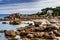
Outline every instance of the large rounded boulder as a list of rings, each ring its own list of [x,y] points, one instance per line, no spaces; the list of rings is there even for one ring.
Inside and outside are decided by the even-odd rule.
[[[11,36],[15,37],[16,36],[16,32],[13,30],[6,30],[4,31],[6,36]]]

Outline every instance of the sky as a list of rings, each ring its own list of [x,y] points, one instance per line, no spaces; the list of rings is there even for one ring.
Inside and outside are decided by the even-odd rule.
[[[0,0],[0,14],[8,14],[15,13],[28,14],[37,13],[35,12],[41,11],[41,9],[48,7],[55,7],[60,6],[60,0]]]

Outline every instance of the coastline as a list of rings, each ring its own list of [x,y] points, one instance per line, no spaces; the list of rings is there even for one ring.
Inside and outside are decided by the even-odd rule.
[[[59,21],[60,19],[59,19],[59,16],[56,16],[56,17],[45,17],[45,16],[39,16],[35,14],[34,15],[29,15],[29,16],[23,16],[21,14],[19,15],[19,14],[10,14],[9,16],[6,16],[3,18],[4,19],[4,21],[2,20],[0,22],[4,25],[4,28],[6,26],[7,29],[7,24],[9,29],[10,28],[10,30],[7,30],[8,29],[2,30],[0,32],[4,33],[5,36],[8,36],[8,38],[7,39],[11,38],[9,36],[13,37],[12,36],[15,38],[17,34],[19,36],[18,39],[14,39],[14,40],[18,40],[21,37],[22,40],[34,40],[36,38],[36,40],[42,39],[41,40],[47,40],[52,38],[52,40],[56,40],[59,39],[56,35],[56,33],[57,35],[60,35],[59,33],[58,30],[60,30],[59,28],[60,28],[59,26],[60,26],[60,24],[59,25],[60,21]],[[9,22],[8,23],[6,22],[8,20]],[[46,37],[43,37],[44,34]],[[26,24],[25,26],[23,24]],[[10,39],[13,40],[13,38]],[[24,18],[26,19],[24,20]],[[21,24],[23,25],[21,26]],[[13,30],[15,28],[15,30]],[[51,33],[51,35],[49,35]],[[18,27],[19,24],[19,27]],[[21,21],[19,22],[19,21]],[[26,21],[24,22],[24,21]],[[27,24],[29,24],[27,25]],[[9,26],[9,25],[11,25]],[[13,26],[15,26],[13,27]],[[52,29],[54,29],[52,30]],[[47,37],[47,36],[49,36]],[[30,20],[31,19],[31,20]],[[57,19],[57,20],[56,19]],[[23,26],[24,26],[24,27]],[[3,27],[2,27],[3,28]],[[40,35],[41,34],[41,35]],[[46,35],[45,34],[46,34]],[[20,36],[19,35],[20,35]]]

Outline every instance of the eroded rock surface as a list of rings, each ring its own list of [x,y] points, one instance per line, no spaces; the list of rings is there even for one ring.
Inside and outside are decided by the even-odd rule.
[[[42,38],[45,39],[43,38],[48,39],[52,39],[56,40],[54,39],[58,40],[55,38],[59,36],[60,38],[60,25],[59,27],[58,22],[56,23],[52,23],[48,20],[46,19],[45,21],[45,19],[41,22],[42,21],[38,22],[33,21],[36,23],[34,24],[36,25],[31,25],[30,27],[30,25],[23,28],[19,28],[17,30],[19,29],[20,31],[20,36],[24,38]]]

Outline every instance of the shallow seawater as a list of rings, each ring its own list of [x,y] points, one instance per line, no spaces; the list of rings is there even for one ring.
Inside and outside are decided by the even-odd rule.
[[[15,30],[16,32],[16,28],[28,26],[30,24],[26,24],[31,22],[32,21],[24,21],[24,23],[19,25],[11,25],[10,26],[9,21],[5,21],[7,24],[2,24],[2,22],[5,22],[3,21],[0,21],[0,30]],[[0,33],[0,40],[9,40],[5,37],[4,33]],[[15,38],[19,38],[19,39],[16,40],[19,40],[20,39],[20,36],[17,35]],[[34,23],[32,23],[32,24],[33,24]],[[12,40],[13,40],[13,39],[12,38]],[[15,40],[15,39],[14,38],[14,40]]]
[[[5,21],[7,24],[2,24],[2,22],[5,22],[3,21],[0,21],[0,30],[16,30],[16,28],[28,26],[28,24],[26,24],[30,21],[24,21],[24,23],[19,25],[11,25],[10,26],[9,21]]]
[[[4,33],[0,33],[0,40],[9,40],[5,37]]]

